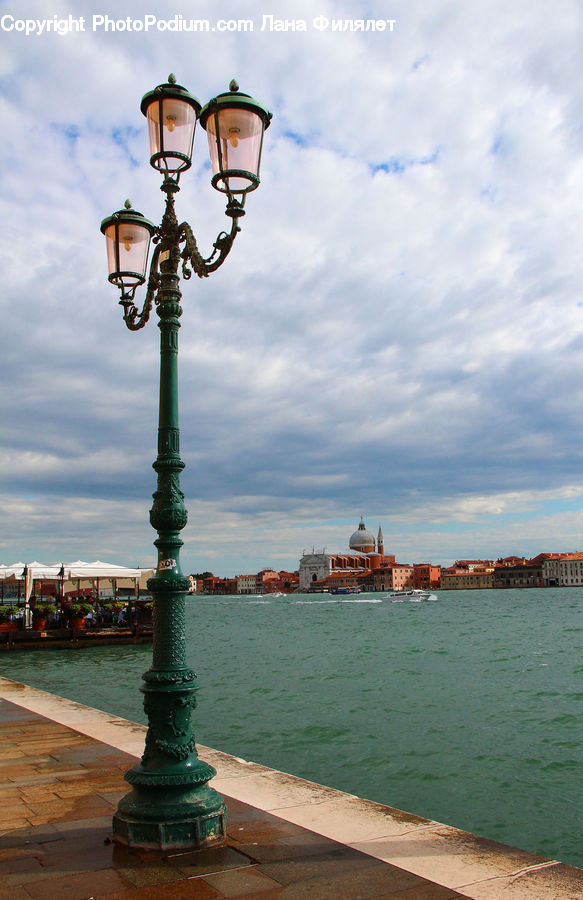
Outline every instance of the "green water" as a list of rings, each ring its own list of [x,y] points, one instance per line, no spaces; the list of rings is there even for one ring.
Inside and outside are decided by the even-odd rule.
[[[583,804],[583,659],[583,588],[566,589],[439,592],[436,603],[382,603],[377,593],[352,598],[300,595],[274,600],[241,597],[188,599],[188,662],[196,669],[201,689],[194,719],[199,742],[300,776],[577,865],[583,865],[583,839],[580,834],[580,810]],[[144,723],[139,682],[152,657],[149,645],[78,651],[16,653],[0,657],[0,674]]]

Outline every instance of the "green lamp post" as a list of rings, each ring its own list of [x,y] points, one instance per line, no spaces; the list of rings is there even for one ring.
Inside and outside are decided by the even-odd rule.
[[[240,229],[246,195],[258,186],[263,135],[272,115],[231,81],[230,90],[210,101],[205,107],[170,75],[167,82],[144,95],[140,107],[148,122],[152,166],[162,174],[166,208],[160,226],[154,225],[126,201],[125,207],[103,220],[100,227],[106,238],[110,282],[120,288],[124,322],[130,330],[140,330],[147,322],[153,304],[160,321],[160,376],[158,454],[153,466],[158,476],[149,520],[159,536],[154,542],[158,552],[157,571],[147,584],[154,598],[153,654],[152,666],[143,676],[144,708],[149,721],[143,757],[125,776],[132,789],[121,799],[112,823],[115,841],[134,847],[156,849],[195,849],[223,842],[225,835],[225,807],[222,796],[207,785],[217,771],[198,758],[190,715],[196,704],[196,675],[186,663],[185,630],[185,601],[190,582],[182,573],[179,560],[180,532],[188,521],[179,479],[185,463],[180,459],[177,368],[179,319],[182,313],[178,270],[181,265],[183,278],[206,277],[224,262]],[[211,184],[226,195],[226,215],[232,220],[229,232],[220,232],[214,243],[212,253],[205,259],[200,253],[190,225],[175,218],[174,195],[179,189],[179,176],[190,167],[197,119],[208,134],[213,175]],[[135,290],[145,282],[150,240],[154,243],[145,301],[140,312],[134,303]]]

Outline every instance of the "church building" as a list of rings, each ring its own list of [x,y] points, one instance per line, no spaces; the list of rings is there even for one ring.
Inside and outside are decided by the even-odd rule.
[[[357,529],[349,538],[349,551],[329,554],[324,551],[320,553],[303,554],[299,566],[299,591],[304,592],[316,589],[328,589],[336,587],[372,585],[375,581],[375,571],[395,564],[395,556],[385,556],[382,530],[380,525],[376,541],[372,533],[367,530],[362,517]]]

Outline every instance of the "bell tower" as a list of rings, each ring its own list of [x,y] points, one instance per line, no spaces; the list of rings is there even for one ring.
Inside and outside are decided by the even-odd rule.
[[[377,540],[377,551],[382,557],[384,554],[384,541],[381,526],[379,525]]]

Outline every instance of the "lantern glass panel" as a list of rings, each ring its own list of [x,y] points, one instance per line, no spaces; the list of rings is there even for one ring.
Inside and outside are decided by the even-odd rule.
[[[187,167],[180,155],[191,158],[196,120],[196,112],[194,107],[180,99],[166,98],[161,101],[155,100],[147,107],[147,116],[151,156],[161,152],[165,154],[165,163],[163,158],[156,161],[155,167],[173,172]],[[172,158],[176,159],[175,165],[171,163]]]
[[[225,173],[225,181],[232,193],[245,193],[253,182],[242,176],[228,176],[228,170],[243,170],[258,176],[262,136],[264,125],[262,118],[256,113],[248,109],[231,107],[219,110],[216,116],[211,113],[206,123],[213,174]],[[218,126],[221,160],[219,156],[217,144],[216,123],[218,118]]]
[[[150,234],[148,228],[136,223],[126,223],[122,222],[112,224],[106,228],[105,232],[110,280],[119,285],[131,286],[144,283],[145,278],[145,272],[150,239]]]

